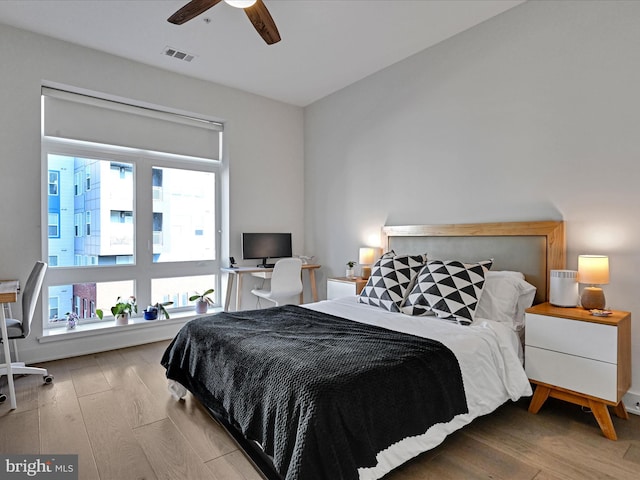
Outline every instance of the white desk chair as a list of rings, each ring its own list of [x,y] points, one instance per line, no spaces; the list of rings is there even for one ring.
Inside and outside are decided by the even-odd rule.
[[[17,352],[15,339],[25,338],[29,335],[31,323],[34,315],[37,302],[47,268],[47,264],[43,262],[37,262],[29,276],[22,294],[22,308],[23,316],[22,320],[7,317],[5,321],[6,325],[7,338],[2,338],[5,356],[4,360],[5,364],[0,364],[0,376],[7,374],[11,399],[11,408],[16,409],[15,394],[12,375],[21,375],[38,374],[43,376],[43,380],[46,385],[53,381],[53,376],[48,374],[47,370],[43,368],[33,367],[27,367],[24,362],[11,362],[11,359],[8,346],[8,341],[14,338],[14,352],[17,361]],[[0,402],[6,400],[6,396],[0,393]]]
[[[270,290],[260,289],[254,289],[250,292],[259,297],[274,302],[276,306],[283,304],[297,296],[301,293],[303,288],[301,276],[302,261],[298,258],[285,258],[276,262],[271,278],[271,286]]]

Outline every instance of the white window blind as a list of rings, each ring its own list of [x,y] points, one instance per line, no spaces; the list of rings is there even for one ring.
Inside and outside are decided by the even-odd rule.
[[[42,86],[42,94],[44,98],[44,136],[53,137],[150,150],[220,161],[223,124],[215,122],[146,107],[136,106]]]

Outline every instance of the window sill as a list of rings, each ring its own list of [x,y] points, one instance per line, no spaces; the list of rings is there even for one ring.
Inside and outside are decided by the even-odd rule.
[[[111,322],[98,322],[77,325],[75,329],[69,330],[65,328],[55,328],[46,330],[38,339],[38,343],[44,343],[67,340],[126,331],[140,330],[159,327],[163,325],[179,325],[187,322],[202,315],[189,311],[172,313],[170,319],[166,320],[145,320],[142,316],[131,318],[127,325],[115,325],[115,320]],[[220,307],[209,309],[208,314],[213,314],[224,310]]]

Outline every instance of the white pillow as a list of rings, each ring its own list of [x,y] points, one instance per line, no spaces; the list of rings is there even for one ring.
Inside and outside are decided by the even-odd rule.
[[[537,288],[525,281],[523,273],[507,271],[486,272],[484,289],[475,313],[475,317],[493,320],[507,324],[516,331],[524,325],[524,314],[526,309],[532,305]]]

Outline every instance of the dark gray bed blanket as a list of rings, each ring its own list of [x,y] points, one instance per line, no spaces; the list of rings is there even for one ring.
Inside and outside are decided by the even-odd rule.
[[[357,468],[377,465],[375,454],[406,437],[422,434],[433,424],[450,421],[455,415],[467,412],[467,404],[458,362],[453,353],[439,342],[363,324],[295,306],[284,306],[262,310],[217,314],[187,322],[164,353],[161,363],[167,370],[167,377],[183,384],[206,406],[221,414],[248,438],[259,442],[281,476],[287,480],[322,480],[358,479]]]

